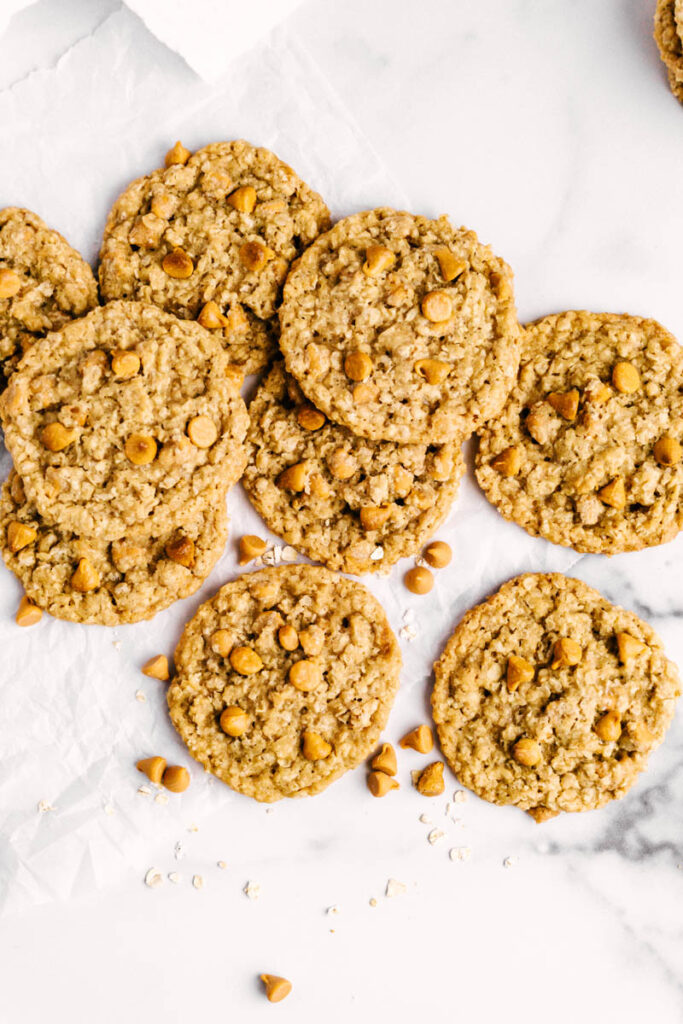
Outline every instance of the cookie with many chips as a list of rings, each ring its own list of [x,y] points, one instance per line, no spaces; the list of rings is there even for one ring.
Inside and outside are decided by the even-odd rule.
[[[209,771],[236,790],[261,801],[315,794],[365,759],[376,744],[391,708],[398,687],[401,658],[398,645],[381,606],[365,587],[320,567],[297,565],[248,573],[221,588],[188,622],[175,653],[176,673],[167,694],[172,721],[193,756]]]

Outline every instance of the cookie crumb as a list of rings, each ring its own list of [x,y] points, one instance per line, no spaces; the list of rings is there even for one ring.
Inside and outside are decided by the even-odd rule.
[[[155,797],[155,803],[162,805],[168,804],[169,799],[168,795],[163,792],[158,792]]]
[[[457,804],[461,804],[467,802],[467,793],[463,790],[456,790],[453,794],[453,802]]]
[[[192,884],[194,889],[201,890],[204,886],[204,880],[202,876],[198,874],[194,874],[192,880]]]
[[[145,873],[144,882],[147,887],[156,888],[160,886],[163,882],[163,877],[158,868],[152,867]]]
[[[407,893],[407,888],[406,884],[392,878],[389,878],[386,885],[385,896],[388,898],[392,898]]]
[[[174,851],[174,857],[178,862],[184,857],[185,853],[184,847],[181,841],[175,842]]]
[[[151,791],[149,787],[143,785],[137,788],[137,793],[140,795],[147,796],[151,796]]]
[[[428,825],[433,824],[433,820],[426,814],[424,813],[419,816],[419,821],[424,824]]]
[[[449,852],[450,861],[466,861],[470,859],[471,855],[471,849],[468,847],[454,847]]]
[[[326,911],[327,915],[331,915],[336,916],[341,912],[341,907],[337,904],[328,907]]]
[[[518,859],[514,857],[506,857],[503,862],[503,866],[506,868],[510,868],[516,865]]]
[[[440,840],[445,837],[445,832],[437,828],[433,828],[429,833],[427,837],[428,841],[430,845],[434,845]]]
[[[167,877],[170,882],[174,884],[179,884],[181,880],[181,877],[179,873],[174,871],[169,873]]]
[[[369,903],[370,907],[377,907],[378,903],[377,898],[373,897],[369,899]]]
[[[283,561],[288,562],[293,562],[297,560],[298,554],[296,550],[291,546],[287,545],[282,548],[281,556]]]
[[[189,826],[188,827],[187,831],[191,833],[196,833],[199,831],[199,827],[195,824],[194,823]]]
[[[384,550],[382,546],[376,546],[370,555],[370,561],[380,561],[384,556]]]
[[[49,801],[44,800],[40,800],[37,805],[37,809],[38,813],[42,814],[56,810],[56,807],[49,803]]]
[[[254,881],[248,881],[243,889],[244,894],[251,900],[255,900],[259,899],[261,892],[260,884]]]
[[[138,689],[135,694],[135,700],[141,703],[145,703],[147,699],[145,694],[143,690]]]
[[[222,870],[228,869],[227,868],[227,864],[224,860],[221,860],[217,861],[217,867]]]
[[[114,806],[110,803],[108,803],[103,806],[103,810],[106,815],[110,816],[114,815],[115,811]]]
[[[116,650],[120,650],[121,649],[122,641],[117,639],[117,640],[112,641],[112,645]]]

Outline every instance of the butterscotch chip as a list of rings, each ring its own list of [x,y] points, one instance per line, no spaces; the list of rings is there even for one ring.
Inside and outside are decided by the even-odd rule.
[[[58,421],[53,421],[45,426],[42,430],[40,435],[40,439],[44,447],[52,452],[59,452],[63,450],[73,443],[77,437],[77,431],[67,428]]]
[[[215,301],[211,300],[204,304],[197,318],[198,323],[205,328],[212,330],[221,328],[226,326],[226,319],[221,312],[218,305]]]
[[[506,680],[508,691],[514,692],[524,683],[532,681],[535,675],[535,669],[533,665],[525,659],[517,655],[513,654],[508,658],[506,674]]]
[[[192,154],[179,140],[166,152],[164,161],[167,168],[176,165],[182,165],[186,164]]]
[[[375,771],[384,773],[391,776],[397,775],[397,761],[395,751],[391,744],[383,743],[379,752],[375,755],[371,761],[371,768]]]
[[[289,995],[292,989],[292,984],[288,979],[278,976],[266,974],[262,974],[260,977],[265,987],[265,992],[267,999],[271,1002],[279,1002]]]
[[[98,304],[97,287],[90,267],[62,236],[49,228],[36,214],[24,209],[10,207],[0,210],[0,336],[0,390],[15,367],[22,353],[50,331],[57,330],[73,319],[81,316]]]
[[[519,355],[519,337],[508,268],[466,230],[454,230],[445,217],[434,221],[385,208],[346,217],[313,242],[290,272],[283,291],[280,344],[288,367],[309,400],[332,420],[349,428],[358,436],[409,443],[440,443],[466,436],[500,408],[515,378]],[[359,350],[370,358],[375,393],[350,402],[346,358]],[[435,401],[434,386],[413,369],[417,361],[432,359],[451,367]],[[371,245],[390,250],[396,261],[376,277],[363,272]],[[444,277],[435,250],[443,246],[468,267],[443,289]],[[312,368],[309,357],[311,338],[325,339],[325,348]]]
[[[209,637],[209,644],[212,651],[222,657],[227,657],[230,653],[234,645],[233,638],[229,630],[223,629],[218,629]]]
[[[265,268],[268,262],[275,257],[275,252],[262,242],[257,240],[253,240],[244,243],[239,250],[239,258],[247,270],[251,272],[257,272]]]
[[[552,810],[542,806],[528,809],[527,813],[534,819],[537,824],[540,824],[557,817],[560,812]]]
[[[211,418],[202,415],[193,418],[188,422],[187,432],[193,444],[200,448],[205,449],[209,448],[216,442],[218,435],[218,431],[214,422]]]
[[[79,562],[77,568],[71,578],[71,585],[74,590],[80,593],[85,593],[97,589],[100,583],[100,576],[96,569],[87,557],[82,557]]]
[[[653,450],[655,458],[660,465],[666,467],[675,466],[680,462],[683,455],[683,448],[678,440],[670,436],[664,436],[656,441]]]
[[[182,766],[168,766],[163,773],[161,782],[164,787],[170,791],[176,793],[184,792],[190,786],[190,776],[188,770]]]
[[[227,533],[227,514],[221,493],[183,524],[181,533],[194,543],[195,559],[191,568],[170,560],[165,546],[178,538],[178,528],[161,534],[133,528],[124,539],[112,541],[87,538],[44,522],[35,509],[25,498],[19,477],[12,471],[0,494],[0,551],[7,565],[20,580],[29,596],[53,616],[73,621],[115,625],[149,618],[175,601],[194,592],[206,578],[223,551]],[[98,589],[81,592],[74,590],[70,580],[82,556],[97,567],[100,579]],[[36,533],[35,540],[13,552],[10,538],[16,529],[14,523]]]
[[[326,420],[324,414],[310,406],[303,406],[296,412],[297,423],[306,430],[314,431],[319,430],[325,424]]]
[[[238,188],[226,198],[227,203],[240,212],[247,213],[251,213],[256,205],[257,195],[255,188],[249,184]]]
[[[612,605],[582,581],[556,574],[525,574],[508,582],[491,598],[464,615],[435,666],[432,706],[442,751],[459,781],[490,802],[515,805],[546,818],[551,812],[591,810],[625,794],[646,764],[648,755],[662,740],[672,718],[680,684],[676,668],[665,656],[661,642],[652,629],[632,613]],[[511,698],[504,669],[522,642],[525,657],[536,669],[533,682]],[[648,639],[649,656],[622,664],[614,638],[623,632]],[[558,631],[570,635],[582,653],[581,660],[558,671],[553,650]],[[614,711],[622,725],[620,735],[607,747],[595,727],[608,710]],[[645,725],[651,738],[640,745],[633,740],[635,726]]]
[[[683,415],[683,395],[677,383],[683,374],[683,352],[671,334],[655,321],[624,315],[567,312],[527,325],[518,380],[501,413],[482,430],[476,462],[477,478],[487,497],[503,515],[531,533],[582,552],[620,553],[663,543],[673,538],[683,522],[683,461],[670,466],[659,462],[654,448],[661,437],[679,437]],[[495,472],[496,460],[510,447],[519,451],[523,460],[519,472],[509,479]]]
[[[276,364],[257,390],[250,405],[249,462],[243,481],[248,497],[269,528],[297,550],[333,569],[354,573],[375,572],[405,556],[415,554],[445,518],[456,495],[464,464],[459,444],[433,445],[404,445],[364,440],[327,419],[313,432],[299,421],[304,396],[280,364]],[[294,481],[299,491],[280,486],[293,463],[305,467]],[[381,546],[381,560],[374,553]]]
[[[636,637],[629,633],[624,631],[617,633],[617,642],[619,658],[623,665],[627,665],[635,658],[647,650],[647,645]]]
[[[595,724],[594,728],[596,733],[603,742],[616,742],[619,738],[621,734],[621,721],[618,712],[611,710],[602,715]]]
[[[384,772],[377,770],[373,770],[368,774],[367,781],[367,785],[369,790],[373,796],[379,798],[383,797],[392,790],[399,789],[399,784],[397,780]]]
[[[179,533],[165,544],[165,552],[168,557],[175,562],[187,568],[192,568],[196,560],[196,547],[194,541],[185,534]]]
[[[15,554],[35,541],[38,535],[35,527],[23,523],[19,521],[12,521],[7,524],[6,533],[6,542],[10,552]]]
[[[583,649],[580,643],[573,639],[567,637],[563,637],[556,640],[553,645],[551,664],[551,669],[555,670],[559,668],[570,667],[577,665],[582,661],[583,655]]]
[[[304,490],[306,478],[306,463],[300,462],[282,471],[277,478],[277,486],[281,489],[291,491],[297,493]]]
[[[359,382],[364,381],[372,372],[373,366],[371,358],[367,353],[360,351],[352,351],[345,357],[344,364],[344,370],[346,375],[352,380]]]
[[[169,663],[168,659],[165,655],[154,655],[143,665],[141,670],[144,675],[162,681],[168,681],[170,677]]]
[[[323,631],[318,625],[311,625],[302,630],[298,634],[298,640],[305,654],[310,657],[314,657],[322,652],[325,644],[325,636]]]
[[[433,587],[434,581],[433,575],[428,569],[419,566],[409,570],[405,573],[404,580],[405,585],[408,590],[417,595],[424,595],[430,592]]]
[[[429,797],[439,796],[443,793],[445,788],[444,773],[444,764],[441,762],[434,762],[421,771],[415,784],[416,788],[421,795]]]
[[[112,370],[118,379],[129,379],[139,372],[141,364],[140,358],[137,353],[126,350],[114,351],[111,358]]]
[[[420,725],[403,736],[399,745],[405,749],[412,749],[420,753],[427,753],[431,751],[433,747],[433,736],[431,728],[426,725]]]
[[[450,364],[434,359],[429,358],[416,361],[414,368],[419,375],[429,384],[437,385],[443,382],[449,374],[452,368]]]
[[[15,618],[16,624],[22,627],[27,627],[36,624],[42,617],[42,610],[25,595],[21,598]]]
[[[401,654],[380,605],[362,585],[318,567],[298,564],[247,574],[224,586],[188,623],[175,654],[176,673],[168,694],[171,718],[191,753],[203,766],[237,790],[261,800],[316,793],[346,771],[360,764],[375,749],[397,689]],[[323,646],[315,661],[318,686],[302,691],[288,681],[292,666],[307,664],[281,644],[277,633],[287,623],[300,635],[314,628],[323,636]],[[221,629],[227,630],[241,647],[258,647],[264,666],[258,674],[247,677],[225,672],[225,663],[203,639]],[[239,706],[249,718],[249,729],[237,740],[225,735],[219,721],[225,706]],[[333,748],[326,756],[310,760],[303,750],[304,733],[315,734]],[[261,595],[268,591],[268,605],[265,612]]]
[[[386,270],[393,266],[396,261],[396,257],[393,251],[385,246],[379,245],[370,245],[366,251],[366,257],[362,267],[363,272],[368,276],[373,277],[378,276]]]
[[[449,565],[452,559],[452,549],[446,542],[440,541],[433,541],[424,548],[424,558],[432,568],[443,568]]]
[[[229,656],[230,664],[236,672],[243,676],[248,676],[259,672],[263,667],[263,662],[259,654],[251,648],[246,646],[233,647]]]
[[[294,687],[302,692],[308,692],[316,689],[322,684],[322,677],[319,665],[311,660],[306,659],[302,659],[293,663],[289,670],[288,678]]]
[[[166,760],[160,756],[152,756],[152,757],[141,759],[136,764],[136,768],[145,775],[154,785],[160,785],[163,774],[166,768]]]
[[[24,485],[26,498],[44,518],[81,537],[117,540],[132,532],[160,536],[201,514],[219,487],[224,490],[240,476],[246,456],[242,443],[248,419],[244,403],[225,375],[227,358],[218,340],[194,322],[178,320],[151,306],[113,301],[31,346],[0,402],[6,441]],[[186,434],[187,423],[205,417],[211,419],[219,436],[209,450],[193,446]],[[111,371],[111,354],[134,349],[140,359],[140,370],[129,380],[119,380]],[[54,431],[59,430],[56,453],[40,441],[45,430],[54,450]],[[61,448],[63,431],[73,440]],[[55,406],[63,423],[55,422]]]
[[[181,247],[174,247],[171,252],[167,253],[162,260],[162,268],[169,277],[180,280],[185,280],[192,276],[194,269],[194,264],[190,256]]]
[[[234,705],[226,708],[221,712],[220,719],[220,726],[223,732],[234,738],[240,737],[247,731],[249,724],[249,720],[248,716],[243,709],[238,706]]]
[[[451,282],[462,274],[467,268],[467,264],[465,260],[458,258],[448,247],[442,246],[434,250],[439,264],[441,275],[446,282]]]
[[[296,629],[291,624],[286,624],[278,629],[278,640],[283,649],[290,651],[296,650],[299,645],[299,636]]]
[[[267,548],[267,544],[265,540],[255,535],[244,535],[240,538],[239,545],[239,553],[238,564],[242,566],[247,564],[254,559],[263,555]]]
[[[302,734],[302,749],[303,755],[307,760],[314,761],[326,759],[332,753],[332,746],[319,734],[315,732],[307,731]]]

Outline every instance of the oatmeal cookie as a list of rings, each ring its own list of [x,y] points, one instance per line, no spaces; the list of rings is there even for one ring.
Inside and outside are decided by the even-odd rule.
[[[228,357],[217,340],[198,324],[180,320],[151,305],[115,301],[37,342],[26,355],[0,401],[6,443],[25,488],[27,499],[44,519],[80,536],[113,540],[127,535],[132,526],[160,536],[175,526],[181,512],[191,518],[215,490],[227,487],[241,476],[245,462],[244,438],[249,420],[234,378],[228,375]]]
[[[370,439],[422,444],[461,440],[500,409],[515,378],[519,356],[519,331],[513,299],[511,270],[469,231],[452,227],[445,216],[436,221],[388,209],[379,209],[347,217],[313,243],[294,266],[286,282],[280,314],[280,343],[289,370],[309,399],[331,419]]]
[[[169,165],[131,183],[115,203],[107,220],[100,256],[99,279],[104,300],[127,298],[148,301],[184,319],[197,319],[221,337],[231,360],[251,373],[267,363],[276,348],[274,332],[269,320],[273,317],[289,265],[315,237],[329,226],[329,212],[322,199],[273,153],[243,141],[210,144],[192,155],[181,147],[168,155]]]
[[[525,574],[507,582],[494,596],[465,615],[436,664],[432,706],[443,753],[459,780],[483,798],[496,804],[515,804],[541,822],[561,811],[589,811],[625,794],[647,763],[648,756],[662,741],[672,718],[680,687],[676,666],[665,657],[662,642],[650,626],[632,613],[610,603],[585,583],[559,574]]]
[[[364,586],[316,566],[296,565],[246,574],[221,588],[188,622],[175,653],[176,674],[167,694],[171,718],[183,741],[202,766],[238,791],[262,801],[317,793],[346,771],[357,766],[375,746],[388,717],[398,686],[401,659],[398,645],[381,606]]]
[[[666,67],[671,90],[679,101],[683,102],[683,2],[679,0],[658,0],[655,18],[655,26],[654,37],[660,52],[660,56]]]
[[[10,207],[0,210],[0,378],[9,378],[23,352],[49,331],[59,329],[69,321],[84,314],[98,304],[97,287],[91,268],[59,233],[49,228],[40,217],[28,210]]]
[[[582,552],[621,553],[672,540],[682,525],[683,505],[683,396],[681,392],[683,352],[671,334],[655,321],[624,315],[568,312],[541,319],[526,328],[519,378],[501,414],[482,430],[475,475],[488,498],[504,516],[531,533]]]
[[[21,480],[13,470],[0,496],[0,550],[7,566],[19,579],[31,601],[57,618],[78,622],[112,626],[149,619],[175,601],[187,597],[199,588],[223,552],[227,536],[227,515],[223,491],[217,492],[207,504],[199,506],[193,519],[184,520],[163,535],[130,532],[123,538],[110,542],[92,538],[84,538],[46,523],[26,500]]]
[[[250,405],[250,426],[247,437],[248,464],[242,481],[248,496],[270,529],[310,558],[323,562],[328,568],[357,574],[385,569],[402,557],[415,554],[446,517],[454,500],[465,465],[457,442],[436,446],[369,441],[330,421],[307,401],[295,381],[277,363],[258,389]]]

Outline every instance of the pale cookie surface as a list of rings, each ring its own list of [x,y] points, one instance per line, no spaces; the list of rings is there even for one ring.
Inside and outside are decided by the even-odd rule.
[[[683,103],[683,4],[678,0],[658,0],[655,18],[655,26],[654,37],[659,49],[661,58],[666,66],[671,90],[679,101]]]
[[[97,286],[91,268],[58,232],[51,229],[35,214],[25,209],[6,208],[0,211],[0,376],[8,377],[22,353],[49,331],[58,329],[72,319],[81,316],[98,303]]]
[[[226,488],[240,477],[245,463],[244,439],[249,417],[233,378],[227,374],[227,356],[218,341],[199,325],[174,318],[154,306],[115,301],[33,345],[0,400],[6,442],[30,502],[45,519],[79,535],[113,539],[124,536],[134,526],[160,535],[176,526],[180,512],[188,516],[218,488]]]
[[[259,387],[249,407],[250,423],[247,440],[249,462],[243,480],[247,495],[269,528],[303,553],[333,569],[354,573],[378,571],[417,551],[448,514],[465,467],[457,442],[431,446],[372,441],[357,437],[346,428],[334,424],[310,405],[293,379],[278,363]],[[286,474],[300,473],[301,479],[288,481]]]
[[[680,687],[676,666],[665,657],[661,641],[649,625],[630,612],[613,605],[581,581],[556,574],[527,574],[507,582],[494,596],[465,615],[436,664],[432,705],[442,750],[458,779],[486,800],[499,804],[514,804],[541,821],[558,812],[590,810],[624,795],[645,767],[650,753],[661,743],[672,718]],[[573,664],[556,666],[556,641],[569,639],[577,646]],[[523,659],[528,672],[508,685],[510,658]],[[627,634],[636,652],[620,650],[619,635]]]
[[[344,772],[358,765],[376,745],[397,691],[401,660],[399,647],[380,605],[364,586],[318,567],[299,565],[246,574],[226,585],[188,622],[175,653],[176,674],[167,694],[172,721],[192,755],[207,769],[236,790],[263,801],[317,793]],[[227,707],[243,718],[240,736],[229,736],[221,729],[220,718]],[[239,650],[246,648],[256,656],[256,671],[246,676],[235,670]],[[285,625],[296,631],[294,650],[284,649],[278,634]],[[300,670],[309,669],[314,688],[303,690],[292,681]],[[317,760],[304,756],[304,734],[315,737]]]
[[[533,534],[582,552],[618,553],[655,545],[672,539],[681,527],[683,468],[678,447],[683,441],[683,400],[680,383],[683,366],[683,351],[672,336],[655,321],[624,315],[569,312],[544,318],[526,328],[518,381],[498,418],[490,422],[482,432],[475,473],[487,497],[503,515]],[[660,443],[663,438],[672,450],[668,464],[661,462]],[[631,364],[623,383],[624,364]]]
[[[187,597],[199,588],[223,552],[227,537],[227,514],[223,492],[217,492],[212,502],[198,508],[195,517],[159,536],[129,532],[125,538],[109,542],[93,538],[84,538],[45,523],[25,498],[20,478],[13,471],[4,486],[0,500],[0,550],[7,566],[23,584],[27,596],[42,609],[59,618],[77,622],[112,626],[148,619],[177,600]]]
[[[285,286],[280,314],[281,344],[288,369],[309,399],[331,419],[370,439],[429,444],[462,439],[501,408],[515,377],[519,355],[519,332],[514,305],[511,270],[469,231],[453,228],[446,217],[434,220],[388,209],[379,209],[347,217],[314,242],[294,266]]]
[[[131,298],[151,302],[182,318],[196,319],[209,301],[216,304],[220,319],[212,329],[224,344],[232,361],[251,373],[267,363],[276,348],[274,331],[270,325],[290,263],[329,223],[329,212],[322,199],[273,153],[240,140],[209,145],[191,155],[185,164],[175,164],[133,181],[117,200],[108,216],[100,256],[100,286],[104,300]],[[184,254],[175,270],[166,261],[178,249]]]

